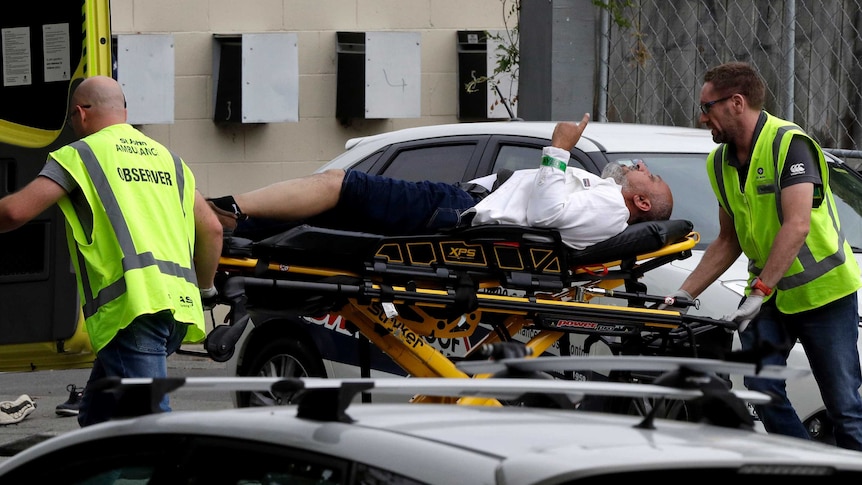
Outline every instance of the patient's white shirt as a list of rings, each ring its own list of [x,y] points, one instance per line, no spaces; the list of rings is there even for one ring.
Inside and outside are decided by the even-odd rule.
[[[555,167],[543,166],[537,169],[516,170],[510,178],[466,213],[475,212],[471,224],[475,226],[487,224],[510,224],[558,230],[564,243],[575,249],[582,249],[620,233],[626,228],[630,214],[621,192],[622,187],[610,178],[604,179],[585,170],[569,166],[565,172]],[[567,163],[570,155],[568,151],[553,147],[546,147],[542,153]],[[474,181],[483,185],[493,180],[490,176]]]

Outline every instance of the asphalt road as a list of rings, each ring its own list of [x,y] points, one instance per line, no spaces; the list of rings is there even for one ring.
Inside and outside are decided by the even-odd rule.
[[[0,373],[0,400],[13,400],[22,394],[29,394],[36,404],[36,410],[20,423],[8,425],[0,425],[0,462],[4,459],[22,448],[59,434],[65,433],[79,428],[75,417],[60,417],[55,412],[55,407],[68,399],[70,393],[66,390],[67,384],[85,385],[90,369],[75,369],[77,370],[45,371],[18,373]],[[177,354],[168,358],[168,376],[173,377],[210,377],[226,375],[225,364],[214,362],[210,358]],[[174,410],[187,410],[220,409],[234,407],[228,392],[203,392],[185,393],[179,392],[171,395],[171,405]],[[189,350],[202,350],[193,346]]]

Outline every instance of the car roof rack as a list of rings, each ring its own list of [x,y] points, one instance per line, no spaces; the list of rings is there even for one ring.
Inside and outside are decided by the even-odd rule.
[[[772,366],[756,369],[754,365],[707,359],[636,356],[617,356],[613,357],[541,357],[530,359],[505,359],[494,362],[462,362],[461,366],[483,373],[497,369],[570,369],[653,371],[665,373],[650,384],[638,383],[524,378],[520,377],[468,378],[368,378],[344,379],[312,378],[239,377],[159,378],[105,378],[94,383],[93,391],[112,392],[118,397],[117,418],[161,413],[159,404],[165,395],[176,390],[189,391],[269,391],[275,393],[296,393],[298,417],[311,420],[353,422],[346,411],[358,394],[365,393],[412,396],[417,395],[448,397],[478,397],[513,400],[528,394],[577,397],[594,396],[691,401],[701,402],[716,415],[703,418],[719,426],[753,429],[753,421],[745,403],[764,404],[771,402],[770,395],[754,391],[729,389],[726,381],[717,377],[716,372],[785,379],[805,375],[808,370]],[[638,427],[652,429],[657,405],[640,423]]]
[[[473,375],[495,373],[506,371],[514,373],[525,372],[570,371],[578,370],[609,371],[617,370],[667,372],[685,369],[695,372],[729,374],[789,380],[804,377],[810,374],[810,370],[803,368],[792,368],[774,365],[761,365],[754,363],[726,361],[714,359],[662,356],[638,356],[621,355],[617,356],[544,356],[540,358],[507,358],[495,360],[473,361],[462,361],[455,364],[463,372]]]

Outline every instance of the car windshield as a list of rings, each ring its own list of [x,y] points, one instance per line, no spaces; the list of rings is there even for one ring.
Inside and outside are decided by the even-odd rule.
[[[674,207],[672,218],[691,220],[694,224],[694,230],[700,234],[700,241],[695,249],[705,249],[717,236],[719,231],[718,212],[718,205],[709,183],[705,168],[706,154],[609,154],[609,159],[620,162],[643,160],[652,172],[662,177],[670,185],[674,198]],[[862,177],[842,164],[830,163],[830,181],[840,220],[846,237],[855,252],[862,252]]]

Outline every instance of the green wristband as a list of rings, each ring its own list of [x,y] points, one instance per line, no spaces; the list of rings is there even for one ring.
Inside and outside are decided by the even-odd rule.
[[[557,168],[562,171],[566,171],[567,167],[567,163],[553,157],[546,155],[542,157],[541,165],[551,167]]]

